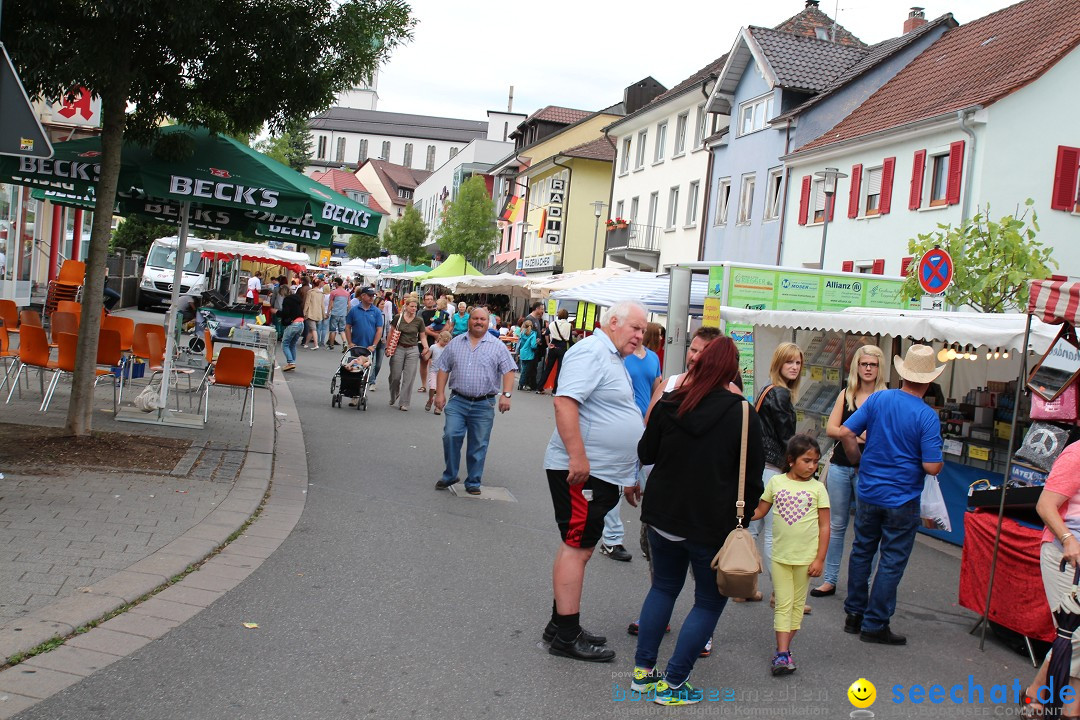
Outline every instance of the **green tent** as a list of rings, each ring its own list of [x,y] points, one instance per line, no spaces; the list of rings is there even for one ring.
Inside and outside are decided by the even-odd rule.
[[[421,272],[430,272],[432,268],[428,265],[412,265],[404,263],[393,266],[383,271],[385,273]]]
[[[445,278],[450,277],[458,277],[466,275],[482,275],[482,273],[474,267],[460,254],[452,254],[439,266],[425,275],[421,276],[416,279],[418,282],[429,279]]]

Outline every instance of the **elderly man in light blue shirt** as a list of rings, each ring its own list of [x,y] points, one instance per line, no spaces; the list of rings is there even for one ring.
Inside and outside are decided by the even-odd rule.
[[[581,660],[605,662],[614,659],[615,652],[605,646],[606,638],[583,631],[580,624],[580,603],[585,567],[603,531],[605,515],[619,502],[623,488],[636,485],[637,447],[643,428],[642,415],[634,400],[632,384],[622,360],[640,347],[647,322],[646,308],[637,301],[623,301],[609,308],[598,331],[571,347],[564,356],[555,401],[556,430],[549,442],[544,462],[556,518],[563,541],[558,550],[553,569],[554,600],[552,618],[543,634],[550,653]]]

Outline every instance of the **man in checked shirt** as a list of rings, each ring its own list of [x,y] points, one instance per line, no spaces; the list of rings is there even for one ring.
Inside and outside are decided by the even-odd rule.
[[[470,495],[479,495],[486,454],[494,418],[496,396],[500,413],[509,410],[517,365],[505,344],[488,333],[489,313],[485,307],[475,307],[470,314],[468,332],[453,338],[439,357],[437,364],[437,386],[434,400],[436,409],[444,411],[445,418],[443,444],[446,467],[435,489],[446,489],[457,482],[462,443],[468,434],[465,488]],[[449,402],[445,394],[448,378],[451,392]]]

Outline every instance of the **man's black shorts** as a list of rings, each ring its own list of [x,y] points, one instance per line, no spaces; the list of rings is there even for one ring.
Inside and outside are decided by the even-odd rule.
[[[563,540],[569,546],[579,548],[593,548],[601,538],[604,527],[604,516],[618,504],[622,493],[620,487],[591,476],[584,483],[571,486],[567,480],[569,471],[546,469],[557,523]],[[592,497],[591,502],[585,498],[591,490]]]

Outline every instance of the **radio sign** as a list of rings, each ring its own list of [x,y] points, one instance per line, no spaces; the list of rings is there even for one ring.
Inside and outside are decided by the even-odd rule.
[[[563,215],[565,195],[565,181],[560,178],[553,178],[551,182],[549,203],[546,209],[546,221],[543,229],[545,244],[557,245],[561,243],[563,232]]]

